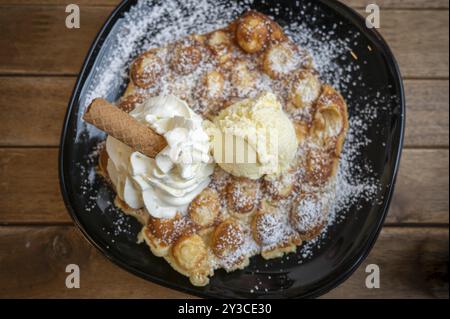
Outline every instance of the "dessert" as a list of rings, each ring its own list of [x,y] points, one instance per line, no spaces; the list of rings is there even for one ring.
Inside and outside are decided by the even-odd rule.
[[[258,179],[265,175],[279,175],[287,170],[296,154],[298,144],[293,123],[283,110],[281,104],[273,93],[264,92],[254,99],[250,98],[240,101],[222,110],[214,119],[214,129],[218,132],[209,132],[213,137],[214,149],[213,153],[217,164],[227,172],[234,176]],[[224,143],[222,137],[228,138],[232,143]],[[235,156],[229,160],[226,156],[231,154]]]
[[[228,271],[246,268],[252,256],[260,254],[267,259],[276,258],[295,251],[302,242],[315,238],[326,227],[340,157],[348,128],[347,106],[341,95],[332,87],[322,82],[310,55],[288,38],[277,23],[261,13],[250,11],[224,28],[200,35],[195,34],[158,48],[149,49],[134,60],[130,68],[130,82],[116,106],[101,99],[93,100],[83,119],[109,134],[99,160],[99,171],[113,187],[117,195],[115,203],[126,214],[136,217],[143,224],[139,238],[147,244],[154,255],[164,258],[175,270],[189,278],[193,285],[206,286],[216,270],[222,268]]]

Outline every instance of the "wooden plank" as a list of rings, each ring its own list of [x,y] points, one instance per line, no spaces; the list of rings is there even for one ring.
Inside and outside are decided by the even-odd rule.
[[[0,77],[0,117],[3,125],[0,126],[0,146],[59,146],[60,133],[68,101],[74,85],[75,79],[71,77],[7,77]],[[449,80],[405,80],[407,108],[407,121],[405,147],[449,147],[449,122],[448,104],[449,96]]]
[[[449,97],[449,80],[440,80],[406,80],[404,83],[407,109],[406,116],[406,123],[405,146],[410,147],[426,146],[429,147],[440,147],[449,145],[449,113],[448,109]]]
[[[376,4],[382,9],[428,9],[432,8],[436,9],[449,8],[449,2],[446,0],[374,0],[339,0],[343,3],[354,8],[364,8],[371,4]]]
[[[65,19],[67,15],[64,7],[34,6],[27,7],[21,6],[7,6],[0,9],[0,47],[0,73],[29,74],[77,74],[90,46],[101,26],[113,9],[106,7],[80,7],[80,29],[68,29],[65,25]]]
[[[370,255],[350,278],[340,286],[326,295],[327,298],[406,298],[448,298],[448,237],[448,228],[384,228]],[[368,264],[375,264],[379,266],[380,272],[380,289],[366,289],[365,282],[368,275],[365,270]]]
[[[129,298],[139,296],[143,298],[185,298],[187,295],[149,283],[130,274],[120,269],[105,258],[83,239],[80,233],[72,226],[65,227],[0,227],[0,249],[2,253],[0,257],[0,296],[6,297],[41,298],[56,297],[67,298],[71,297],[94,298],[101,298],[108,295],[112,298],[118,297]],[[67,289],[65,285],[65,267],[72,262],[80,266],[80,289]]]
[[[449,150],[404,150],[394,196],[387,219],[388,223],[449,223],[449,169],[448,165],[449,161]]]
[[[0,33],[4,35],[0,40],[0,73],[7,74],[76,74],[79,70],[84,57],[99,28],[111,11],[112,7],[81,7],[81,29],[67,29],[64,22],[65,16],[64,7],[54,6],[33,6],[29,7],[19,6],[4,6],[0,11]],[[448,39],[449,35],[448,26],[448,11],[426,10],[387,10],[382,12],[380,30],[392,47],[401,67],[404,77],[431,77],[448,78]]]
[[[428,8],[448,8],[450,3],[446,0],[379,0],[375,1],[371,0],[340,0],[345,4],[354,8],[361,8],[365,7],[369,4],[376,3],[382,8],[395,8],[410,9],[421,8],[419,9]],[[0,0],[0,5],[67,5],[74,2],[71,0]],[[96,0],[92,1],[88,0],[78,0],[76,3],[80,6],[96,6],[100,5],[109,6],[116,6],[122,1],[118,0]]]
[[[67,298],[189,298],[189,296],[145,281],[130,274],[114,265],[81,238],[80,232],[71,226],[57,227],[0,227],[0,249],[2,253],[0,260],[0,298],[48,298],[52,297]],[[448,297],[448,283],[444,276],[447,270],[448,254],[448,228],[385,228],[368,258],[350,279],[324,297],[327,298],[421,298]],[[80,267],[80,289],[66,289],[65,284],[65,266],[74,263]],[[369,264],[377,264],[380,268],[380,289],[366,289],[365,284],[366,275],[365,267]]]
[[[60,194],[58,178],[58,149],[0,149],[0,223],[35,223],[58,222],[71,222]]]
[[[380,29],[379,30],[389,45],[395,57],[399,64],[403,77],[416,78],[426,77],[429,78],[448,78],[449,72],[449,12],[446,10],[434,11],[416,10],[418,11],[398,10],[381,11]],[[366,17],[366,12],[361,14]]]
[[[3,123],[0,127],[0,145],[7,146],[15,146],[19,145],[24,146],[58,146],[67,105],[75,83],[75,78],[57,77],[0,77],[0,117]]]
[[[70,222],[69,216],[66,211],[60,195],[57,172],[57,149],[0,149],[0,224],[11,223],[15,224],[38,223],[60,223]],[[448,224],[449,219],[448,210],[448,193],[449,189],[448,174],[449,150],[404,150],[396,191],[388,217],[387,223],[431,223]]]

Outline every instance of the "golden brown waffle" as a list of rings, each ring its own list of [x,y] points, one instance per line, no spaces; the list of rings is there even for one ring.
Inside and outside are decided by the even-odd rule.
[[[260,253],[266,259],[275,258],[294,251],[304,241],[316,237],[327,223],[330,199],[322,192],[332,183],[337,171],[340,155],[348,128],[347,106],[341,95],[331,87],[322,83],[309,55],[289,39],[278,24],[267,17],[255,11],[249,11],[225,28],[202,35],[193,35],[160,48],[153,48],[144,53],[133,62],[130,71],[130,83],[117,106],[127,113],[148,97],[171,93],[187,101],[193,110],[207,118],[211,118],[221,110],[241,99],[256,96],[263,91],[269,91],[275,94],[294,123],[300,144],[298,153],[288,172],[278,178],[254,180],[233,177],[216,166],[211,183],[191,204],[186,215],[167,220],[150,217],[143,218],[141,211],[133,214],[144,224],[140,235],[154,254],[165,258],[173,268],[188,277],[194,285],[202,286],[207,284],[215,269],[223,268],[228,271],[245,268],[249,263],[249,258]],[[106,176],[106,154],[102,153],[100,164],[101,172]],[[125,213],[132,214],[129,209],[125,208]]]

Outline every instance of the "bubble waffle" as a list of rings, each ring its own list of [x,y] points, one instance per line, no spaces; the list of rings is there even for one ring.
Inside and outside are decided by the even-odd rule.
[[[210,229],[220,221],[220,213],[221,208],[220,203],[220,199],[219,195],[215,189],[207,188],[194,199],[190,205],[188,209],[188,213],[189,217],[194,223],[198,228],[205,229]]]
[[[260,254],[267,259],[279,257],[286,253],[294,252],[302,242],[316,237],[326,225],[332,199],[332,189],[348,127],[347,105],[341,95],[333,88],[321,82],[320,77],[309,54],[290,40],[277,23],[261,13],[249,11],[226,27],[203,35],[193,35],[162,47],[149,49],[134,60],[130,69],[130,82],[118,104],[123,111],[129,112],[148,98],[158,95],[173,94],[186,101],[194,111],[206,118],[212,118],[221,110],[242,99],[256,96],[263,91],[273,92],[282,103],[285,111],[293,122],[300,145],[296,157],[287,173],[277,177],[262,177],[258,181],[234,177],[216,166],[211,182],[190,204],[186,216],[179,214],[169,219],[160,219],[152,217],[143,210],[134,211],[117,198],[116,203],[124,212],[137,218],[143,225],[140,236],[155,255],[165,258],[173,268],[190,279],[191,283],[198,286],[206,285],[216,269],[223,268],[227,271],[245,268],[249,263],[249,257]],[[108,180],[107,166],[108,154],[101,152],[98,171]]]

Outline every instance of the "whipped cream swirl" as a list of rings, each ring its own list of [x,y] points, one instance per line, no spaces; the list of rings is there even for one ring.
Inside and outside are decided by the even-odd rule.
[[[178,212],[185,214],[189,204],[210,182],[210,176],[213,172],[214,166],[210,152],[210,140],[203,127],[203,121],[201,117],[193,112],[187,104],[173,95],[150,98],[135,108],[129,115],[146,124],[166,139],[168,145],[153,159],[135,151],[111,136],[107,138],[106,147],[109,157],[107,169],[112,182],[115,186],[118,196],[133,209],[139,209],[145,207],[149,214],[157,218],[171,218]]]

